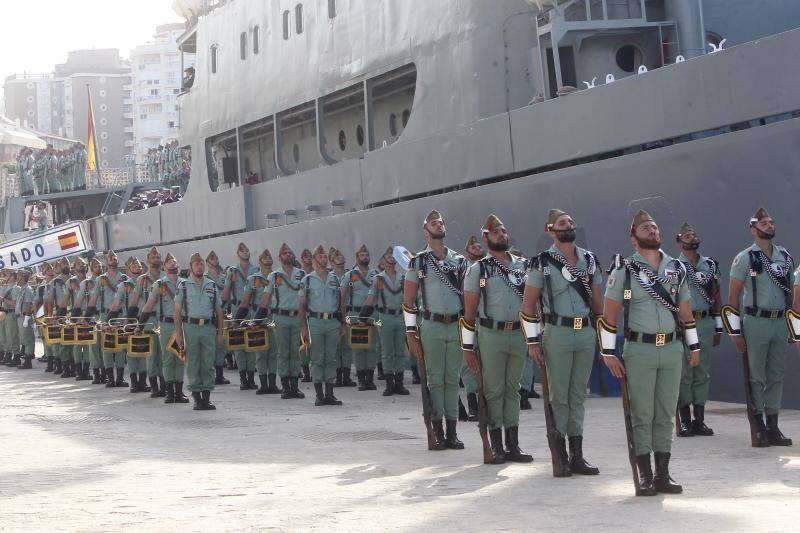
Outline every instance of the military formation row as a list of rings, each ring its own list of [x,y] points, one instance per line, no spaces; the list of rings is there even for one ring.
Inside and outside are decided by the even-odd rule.
[[[23,148],[17,158],[17,164],[20,195],[24,196],[45,194],[86,189],[87,152],[83,143],[76,143],[70,148],[63,150],[55,150],[49,143],[45,149],[34,151],[29,148]]]
[[[173,140],[164,145],[148,149],[145,159],[145,164],[148,177],[151,182],[161,182],[168,186],[181,186],[181,193],[185,192],[189,180],[191,167],[191,150],[179,147],[177,141]]]

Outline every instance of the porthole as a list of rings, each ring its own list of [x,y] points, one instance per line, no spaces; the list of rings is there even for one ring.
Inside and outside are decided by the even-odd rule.
[[[357,142],[360,147],[364,145],[364,130],[362,125],[358,125],[356,129],[356,134]]]
[[[101,148],[101,153],[105,154],[108,153],[108,147],[105,147],[105,146]]]
[[[27,112],[27,116],[29,117],[33,117],[35,114],[36,113],[32,110],[28,110]]]
[[[108,138],[108,133],[104,131],[100,133],[100,138],[104,140]]]
[[[390,134],[393,136],[397,136],[397,119],[396,114],[392,113],[389,118],[389,126]]]
[[[339,147],[341,151],[345,151],[347,142],[346,134],[344,130],[340,130],[338,138],[339,138]]]
[[[104,168],[108,168],[109,166],[109,162],[106,160],[102,160],[101,165]]]
[[[294,144],[293,149],[293,159],[295,163],[299,163],[300,161],[300,150],[298,144]]]
[[[101,98],[105,98],[107,93],[106,92],[105,90],[101,90],[99,91],[99,95]]]
[[[99,83],[104,84],[105,84],[107,80],[105,76],[101,76],[99,79]]]
[[[28,82],[26,83],[26,87],[29,91],[30,90],[34,89],[34,83],[32,82]]]
[[[628,44],[619,48],[616,54],[616,62],[618,67],[625,72],[631,73],[636,71],[639,66],[643,64],[643,59],[641,50],[635,46]]]
[[[100,107],[100,111],[102,112],[106,112],[108,108],[106,104],[101,104]]]
[[[33,103],[34,103],[34,97],[31,95],[30,95],[26,97],[26,102],[30,104]]]

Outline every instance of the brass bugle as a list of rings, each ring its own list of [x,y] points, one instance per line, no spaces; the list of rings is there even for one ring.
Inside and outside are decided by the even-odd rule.
[[[349,326],[358,325],[359,322],[363,322],[365,325],[378,327],[379,329],[382,325],[382,320],[369,317],[360,317],[356,315],[349,315],[345,317],[345,323]]]

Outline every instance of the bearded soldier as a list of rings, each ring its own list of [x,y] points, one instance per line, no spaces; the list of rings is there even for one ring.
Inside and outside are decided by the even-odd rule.
[[[347,314],[358,316],[367,298],[373,284],[378,271],[369,268],[370,256],[368,249],[362,244],[356,253],[356,267],[346,273],[342,283],[342,297]],[[369,347],[364,349],[351,349],[357,372],[357,378],[359,385],[358,391],[377,390],[374,381],[374,372],[377,360],[375,336],[373,336]]]
[[[464,360],[461,367],[460,374],[460,378],[467,394],[467,398],[468,412],[459,399],[459,421],[478,421],[477,381],[474,374],[472,373]],[[471,235],[468,240],[465,246],[464,255],[468,262],[469,268],[487,255],[481,243],[475,235]]]
[[[351,387],[357,384],[351,380],[351,373],[352,359],[351,352],[347,346],[347,338],[345,336],[339,338],[337,350],[337,376],[334,387],[344,386]],[[334,247],[330,247],[329,252],[329,259],[332,266],[332,270],[339,280],[340,286],[344,286],[344,279],[347,272],[345,268],[346,259],[342,253]]]
[[[2,361],[0,363],[6,366],[10,366],[15,357],[18,352],[19,346],[19,340],[17,323],[15,311],[16,299],[19,292],[17,283],[18,279],[18,271],[12,269],[8,274],[2,293],[3,308],[5,312],[5,317],[0,326],[3,330],[5,342],[4,346],[5,350]]]
[[[205,277],[212,280],[215,284],[219,293],[222,294],[225,286],[225,277],[222,272],[217,254],[213,250],[206,256],[206,268]],[[224,339],[216,345],[216,353],[214,365],[215,369],[215,385],[223,385],[230,384],[230,381],[224,377],[224,370],[227,348]]]
[[[35,345],[34,324],[34,310],[33,306],[34,294],[32,287],[28,284],[32,271],[28,268],[23,268],[20,272],[18,280],[18,284],[20,291],[17,297],[15,309],[15,314],[17,318],[17,323],[19,339],[19,351],[15,359],[17,363],[17,368],[22,369],[28,369],[32,368],[31,361],[33,357]],[[24,360],[20,363],[20,358]]]
[[[107,323],[110,311],[118,289],[121,284],[127,277],[118,270],[118,256],[113,250],[109,250],[106,254],[107,271],[97,277],[87,311],[87,316],[93,316],[99,313],[100,322]],[[124,381],[125,357],[124,351],[116,353],[103,350],[102,354],[106,377],[106,387],[127,387],[128,383]],[[116,367],[116,382],[113,376]]]
[[[524,453],[519,447],[518,432],[520,407],[518,392],[525,357],[524,342],[519,335],[520,323],[518,319],[521,307],[528,261],[509,253],[509,239],[506,227],[493,213],[487,219],[481,230],[489,255],[478,261],[469,268],[464,284],[464,316],[460,321],[460,339],[465,361],[473,374],[481,373],[484,385],[484,395],[487,403],[493,464],[503,464],[506,460],[525,463],[533,461],[532,456]],[[477,351],[476,336],[480,339],[480,357],[476,356]],[[503,429],[505,429],[506,450],[503,447]]]
[[[68,296],[69,290],[68,282],[70,271],[69,259],[65,257],[60,259],[56,262],[55,266],[58,271],[58,275],[54,278],[49,286],[49,291],[47,295],[48,306],[54,310],[54,316],[59,317],[65,317],[67,313],[67,307],[63,305]],[[72,346],[64,346],[60,344],[56,344],[50,347],[56,359],[61,360],[63,365],[62,378],[75,377],[75,371],[72,350]]]
[[[720,311],[722,305],[719,290],[720,273],[717,261],[710,257],[703,256],[697,251],[701,241],[690,224],[684,223],[678,233],[676,239],[678,247],[682,252],[678,259],[686,269],[693,313],[696,323],[701,346],[699,362],[695,368],[688,365],[689,352],[685,350],[679,400],[680,429],[677,436],[686,437],[695,435],[710,436],[715,433],[704,423],[704,407],[708,397],[710,377],[711,348],[719,345],[723,328]],[[690,413],[693,405],[694,419]]]
[[[89,275],[80,282],[75,299],[74,307],[80,309],[79,315],[85,317],[89,320],[97,319],[96,308],[91,315],[89,312],[90,307],[89,304],[98,277],[102,274],[103,267],[99,260],[92,258],[89,263]],[[106,373],[105,375],[100,342],[100,338],[96,343],[88,346],[88,356],[93,375],[93,379],[92,384],[101,384],[106,382]]]
[[[752,401],[753,416],[756,427],[751,443],[753,447],[788,446],[793,442],[783,435],[778,426],[778,415],[781,405],[786,347],[788,333],[785,314],[792,304],[792,287],[794,283],[794,259],[785,248],[771,243],[775,235],[775,222],[764,208],[759,208],[750,220],[750,230],[756,242],[736,256],[731,267],[728,305],[722,309],[731,338],[739,351],[747,353]],[[795,335],[800,332],[791,321]]]
[[[304,277],[300,287],[299,308],[301,335],[307,345],[310,343],[312,377],[316,394],[315,406],[330,405],[343,405],[334,395],[333,388],[336,366],[336,351],[338,344],[338,338],[344,335],[345,329],[343,318],[343,303],[341,298],[339,281],[335,274],[327,269],[327,254],[321,244],[313,251],[314,271]]]
[[[616,378],[627,376],[634,444],[639,474],[637,495],[650,496],[660,493],[679,493],[683,490],[669,475],[672,438],[672,421],[677,403],[682,369],[683,345],[679,337],[680,320],[684,323],[684,339],[691,353],[690,366],[698,366],[700,346],[683,264],[660,251],[661,239],[658,225],[646,211],[639,211],[633,221],[630,232],[631,242],[636,250],[634,255],[623,260],[617,259],[607,282],[603,317],[598,321],[599,335],[604,362]],[[622,355],[624,365],[614,356],[618,318],[621,308],[624,316],[625,345]],[[655,478],[651,466],[651,451],[655,456]]]
[[[88,269],[86,263],[82,258],[79,257],[73,262],[74,274],[68,281],[68,301],[64,302],[73,320],[77,317],[84,317],[82,304],[86,299],[81,300],[83,283],[87,278]],[[76,380],[90,380],[89,373],[91,363],[90,353],[92,346],[76,344],[72,348],[76,371]]]
[[[245,292],[248,277],[258,271],[258,267],[250,263],[250,250],[244,243],[239,243],[237,250],[238,265],[228,268],[222,293],[222,299],[230,304],[231,312],[237,312]],[[248,369],[248,353],[243,349],[234,351],[234,355],[240,375],[240,390],[255,389],[255,383],[250,383],[247,378],[247,371],[253,372],[254,377],[255,366],[254,355],[251,359],[251,364]]]
[[[405,281],[403,306],[406,337],[411,353],[419,359],[424,357],[427,367],[427,377],[433,411],[431,419],[436,441],[433,450],[464,449],[464,444],[458,439],[456,430],[457,424],[459,395],[458,376],[463,357],[459,342],[458,319],[462,311],[462,286],[467,267],[467,261],[463,256],[445,246],[446,228],[441,214],[433,209],[423,221],[423,234],[427,243],[426,248],[412,259]],[[417,322],[418,314],[424,319],[419,328]],[[419,295],[421,304],[419,310],[415,304]],[[445,436],[442,418],[446,421],[447,431]]]
[[[304,271],[294,266],[296,260],[294,253],[285,242],[279,251],[280,268],[269,274],[267,286],[256,313],[256,318],[263,318],[272,313],[276,324],[275,334],[278,352],[277,370],[281,380],[283,390],[282,399],[301,398],[306,397],[298,388],[300,369],[299,345],[301,341],[298,302]]]
[[[137,279],[142,273],[141,263],[134,257],[130,257],[126,264],[128,274],[124,274],[118,286],[111,306],[108,315],[109,320],[122,317],[127,317],[129,312],[134,316],[138,313],[138,309],[132,307],[131,303]],[[147,374],[145,358],[129,356],[125,348],[116,355],[122,358],[123,366],[127,358],[131,385],[130,386],[130,393],[151,392],[151,388],[146,383]]]
[[[4,269],[0,275],[0,364],[4,364],[4,362],[6,355],[10,350],[7,342],[6,329],[6,324],[5,322],[8,315],[8,311],[5,305],[5,296],[10,288],[9,281],[9,273]]]
[[[52,317],[54,312],[54,306],[50,294],[55,274],[53,268],[49,263],[46,262],[41,265],[41,271],[44,275],[43,279],[39,279],[35,287],[34,302],[33,307],[38,311],[41,307],[44,317]],[[44,343],[44,353],[48,363],[45,372],[54,372],[54,374],[61,375],[63,371],[62,361],[57,346]]]

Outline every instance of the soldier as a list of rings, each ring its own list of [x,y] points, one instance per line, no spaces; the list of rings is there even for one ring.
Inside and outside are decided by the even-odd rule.
[[[464,407],[459,397],[459,421],[478,421],[477,383],[475,374],[471,373],[465,359],[462,363],[460,373],[460,379],[464,386],[467,396],[468,412]],[[470,267],[487,255],[481,243],[475,235],[471,235],[468,240],[465,246],[464,255],[467,260]]]
[[[138,309],[131,304],[136,284],[136,280],[142,273],[142,265],[135,257],[131,257],[126,262],[127,274],[123,274],[114,296],[108,315],[108,319],[123,318],[130,318],[138,314]],[[151,392],[151,388],[146,383],[147,374],[145,358],[127,356],[127,350],[121,350],[116,356],[122,358],[123,366],[127,358],[130,381],[130,393]]]
[[[351,387],[357,384],[351,380],[351,367],[352,361],[351,352],[347,346],[347,337],[339,337],[339,342],[337,348],[337,376],[334,385],[336,387],[344,386]],[[345,268],[346,260],[341,252],[334,247],[330,247],[329,253],[329,257],[333,270],[340,282],[340,286],[344,286],[344,279],[347,272]]]
[[[54,313],[54,307],[49,296],[55,275],[52,267],[49,263],[45,262],[39,267],[44,276],[36,283],[33,307],[38,311],[41,308],[44,317],[52,317]],[[44,354],[47,365],[44,372],[53,372],[57,375],[61,375],[63,371],[62,363],[59,352],[56,347],[44,342]]]
[[[47,189],[46,189],[48,193],[52,193],[61,192],[61,185],[58,176],[58,157],[52,146],[48,144],[47,147],[47,152],[44,163],[44,170],[45,182]]]
[[[522,318],[525,330],[534,332],[526,336],[528,344],[528,355],[540,365],[546,364],[549,390],[557,441],[559,465],[556,477],[566,477],[572,474],[595,475],[600,471],[584,459],[582,449],[585,393],[592,368],[596,345],[596,334],[593,328],[595,316],[602,316],[602,275],[596,255],[575,245],[576,224],[570,215],[560,209],[550,209],[544,229],[555,243],[546,251],[534,258],[527,276]],[[545,325],[542,336],[537,334],[542,321]],[[566,448],[566,437],[569,441],[569,457]]]
[[[280,268],[269,274],[267,287],[257,309],[256,318],[265,317],[272,311],[276,325],[275,335],[278,349],[277,370],[281,380],[283,390],[282,399],[301,398],[306,396],[299,390],[298,383],[300,371],[300,357],[298,351],[300,342],[299,294],[305,272],[294,266],[296,260],[294,253],[288,245],[283,243],[279,251]]]
[[[751,390],[755,421],[757,429],[752,441],[753,447],[780,446],[791,446],[792,440],[784,436],[778,426],[778,415],[781,403],[788,329],[784,316],[792,304],[792,287],[794,283],[794,259],[785,248],[772,242],[775,236],[775,222],[764,208],[759,208],[750,220],[750,230],[755,240],[752,246],[737,254],[731,266],[728,305],[721,309],[729,326],[728,332],[740,353],[747,352],[750,378],[749,385]],[[744,306],[744,318],[742,316],[740,305]]]
[[[152,291],[162,276],[162,263],[160,253],[154,245],[148,252],[146,259],[148,266],[148,271],[138,276],[135,280],[135,287],[131,295],[127,314],[127,318],[136,318],[139,314],[140,308],[146,304]],[[163,354],[159,343],[154,343],[151,355],[146,358],[146,371],[152,398],[166,397],[166,384],[162,369],[163,363]],[[154,316],[149,323],[155,328],[158,324]]]
[[[458,378],[462,358],[459,340],[458,318],[462,311],[462,286],[467,267],[467,261],[463,256],[445,246],[446,229],[443,218],[438,211],[432,210],[423,221],[423,234],[427,243],[427,247],[413,258],[405,278],[403,307],[407,342],[411,352],[417,359],[424,357],[427,365],[427,378],[433,410],[432,423],[436,439],[435,450],[465,448],[456,433],[459,395]],[[421,328],[416,327],[418,313],[424,320]],[[446,420],[447,432],[446,437],[443,427],[442,418]],[[415,304],[419,294],[421,305],[418,310]]]
[[[633,220],[630,233],[636,253],[628,258],[616,261],[606,286],[603,317],[598,322],[599,339],[605,363],[616,378],[627,376],[634,444],[639,474],[637,495],[650,496],[660,493],[679,493],[683,490],[669,475],[672,438],[672,422],[678,398],[682,367],[683,345],[679,337],[680,320],[684,323],[684,339],[691,353],[690,365],[694,367],[699,363],[700,343],[692,313],[690,296],[682,263],[660,250],[661,240],[658,225],[646,211],[639,211]],[[626,340],[622,356],[624,366],[614,355],[618,317],[621,307],[624,315]],[[651,466],[650,452],[655,454],[655,478]]]
[[[77,317],[84,317],[83,313],[84,309],[82,305],[86,298],[79,300],[83,294],[82,289],[84,282],[87,278],[88,270],[86,263],[81,257],[77,257],[73,263],[74,275],[67,280],[68,292],[66,298],[62,303],[74,322]],[[90,353],[92,348],[87,345],[77,345],[71,346],[75,367],[76,381],[90,380],[89,373],[91,361]]]
[[[23,268],[20,272],[18,279],[19,292],[16,300],[15,313],[17,320],[19,343],[19,351],[13,360],[16,361],[18,369],[32,369],[31,362],[34,356],[35,343],[34,326],[35,325],[33,304],[34,296],[34,292],[28,282],[33,272],[28,268]]]
[[[128,277],[119,272],[117,254],[112,250],[108,250],[105,255],[107,267],[107,271],[99,275],[96,279],[87,310],[87,316],[93,316],[99,313],[100,323],[107,323],[116,294],[122,282]],[[125,357],[124,351],[115,353],[103,350],[102,355],[105,371],[107,388],[120,387],[127,387],[128,383],[124,381]],[[113,376],[116,368],[116,382]]]
[[[174,307],[178,284],[183,280],[179,276],[179,266],[177,261],[169,252],[164,260],[165,274],[153,283],[138,318],[140,324],[150,323],[153,316],[157,319],[159,328],[159,340],[163,374],[165,382],[165,398],[164,403],[169,404],[190,402],[183,393],[183,379],[186,366],[184,361],[167,349],[171,338],[175,330]]]
[[[677,244],[682,253],[679,258],[687,272],[688,285],[691,296],[691,303],[701,345],[700,359],[697,367],[688,366],[689,353],[685,350],[679,400],[680,428],[677,434],[681,437],[687,437],[695,435],[710,436],[715,433],[704,424],[704,407],[708,398],[711,358],[711,348],[719,345],[723,328],[720,310],[722,304],[719,289],[720,273],[718,263],[715,259],[703,256],[697,251],[700,245],[700,240],[691,225],[684,223],[676,236]],[[691,415],[692,405],[694,410],[694,421]]]
[[[55,310],[52,316],[65,318],[67,314],[70,291],[68,280],[70,276],[70,264],[68,259],[65,257],[60,259],[56,263],[56,267],[58,274],[49,286],[49,291],[47,295],[48,305]],[[51,346],[54,356],[62,362],[63,368],[61,375],[62,378],[76,377],[75,365],[74,364],[72,347],[58,344]]]
[[[300,259],[301,261],[301,267],[305,272],[309,273],[314,270],[313,259],[313,255],[309,249],[306,248],[302,250]]]
[[[339,281],[335,274],[327,269],[328,257],[323,247],[320,245],[313,251],[314,271],[304,277],[300,286],[299,309],[301,335],[306,345],[310,344],[311,358],[311,371],[316,394],[315,406],[330,405],[343,405],[333,394],[333,383],[335,379],[336,361],[336,349],[338,345],[338,337],[344,336],[343,307]]]
[[[379,330],[383,363],[386,374],[386,387],[382,396],[401,395],[408,395],[409,391],[403,385],[405,366],[405,348],[404,325],[402,319],[402,311],[403,291],[405,276],[397,273],[396,267],[397,263],[393,256],[393,247],[390,246],[382,256],[384,270],[377,274],[370,289],[369,295],[363,305],[360,315],[362,320],[372,316],[376,305],[381,323]]]
[[[20,342],[18,324],[16,311],[17,305],[17,301],[21,293],[21,289],[18,282],[20,275],[20,271],[10,271],[8,278],[8,285],[3,297],[4,307],[6,310],[6,317],[3,323],[5,334],[7,350],[2,363],[6,366],[18,366],[20,363],[19,351],[20,347]]]
[[[2,318],[0,318],[0,364],[5,364],[6,358],[10,361],[13,357],[13,349],[10,344],[10,340],[6,332],[8,326],[9,316],[13,311],[6,306],[6,297],[16,280],[16,275],[15,271],[9,270],[3,270],[0,286],[0,310],[2,313]]]
[[[29,227],[31,222],[35,222],[37,231],[43,231],[51,226],[50,221],[45,202],[41,201],[37,201],[34,205],[34,207],[31,211],[28,223]]]
[[[213,250],[206,256],[206,269],[205,276],[215,282],[218,291],[221,295],[225,286],[225,277],[222,273],[222,269],[219,264],[219,260],[217,255]],[[225,385],[230,384],[230,381],[224,377],[224,369],[227,352],[227,348],[226,343],[223,338],[216,346],[216,353],[214,365],[215,369],[215,385]]]
[[[194,401],[194,410],[213,410],[217,408],[210,402],[210,395],[214,388],[214,374],[213,365],[216,354],[215,344],[222,337],[223,315],[220,296],[214,282],[204,276],[204,261],[198,252],[190,256],[190,268],[189,277],[180,281],[177,287],[173,317],[176,325],[175,335],[180,351],[186,352],[189,387]]]
[[[238,309],[245,292],[247,279],[258,271],[258,267],[250,263],[250,250],[242,241],[237,248],[237,256],[239,263],[235,266],[229,267],[226,273],[224,288],[221,295],[222,300],[228,302],[232,311]],[[255,383],[248,380],[246,372],[249,370],[254,373],[255,368],[254,361],[251,361],[251,371],[247,366],[248,353],[243,349],[234,351],[235,362],[240,374],[240,390],[256,389]]]
[[[356,266],[345,274],[342,285],[341,296],[345,306],[346,314],[351,315],[360,313],[373,284],[377,271],[369,268],[370,256],[368,249],[362,244],[356,253]],[[370,345],[367,349],[351,349],[357,372],[357,378],[359,386],[358,391],[377,390],[374,381],[374,372],[377,360],[377,356],[374,335]]]
[[[88,276],[80,282],[75,300],[75,308],[80,308],[80,316],[86,317],[87,322],[96,321],[98,315],[89,313],[89,302],[98,278],[102,274],[103,268],[99,260],[92,258],[89,263],[89,269]],[[93,374],[93,379],[92,384],[101,384],[106,383],[106,375],[103,369],[104,368],[99,338],[96,343],[88,346],[88,354],[90,366]]]

